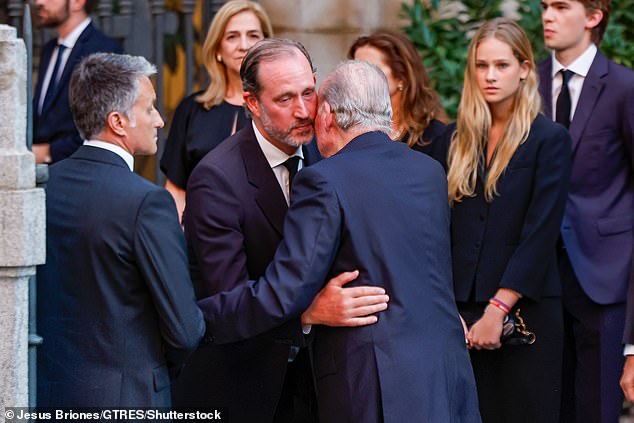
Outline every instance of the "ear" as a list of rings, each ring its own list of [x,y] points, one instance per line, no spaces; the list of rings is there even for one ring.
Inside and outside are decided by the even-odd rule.
[[[251,113],[255,116],[259,118],[261,115],[260,109],[260,105],[258,100],[254,94],[247,92],[243,93],[243,98],[247,107]]]
[[[525,80],[527,77],[530,70],[530,66],[528,62],[529,61],[525,61],[520,64],[521,73],[520,71],[520,78],[521,80]]]
[[[332,113],[332,109],[329,103],[323,102],[319,108],[319,112],[317,118],[321,120],[322,126],[326,131],[330,131],[334,123],[334,114]]]
[[[586,23],[585,28],[586,30],[590,30],[594,29],[597,25],[599,25],[603,18],[603,13],[601,10],[597,9],[592,9],[586,13]]]
[[[129,122],[129,120],[126,116],[121,113],[117,111],[113,111],[108,114],[107,119],[107,126],[110,131],[121,137],[127,136],[127,132],[126,128]]]

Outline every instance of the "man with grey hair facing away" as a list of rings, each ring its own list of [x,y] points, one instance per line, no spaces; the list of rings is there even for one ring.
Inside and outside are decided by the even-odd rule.
[[[231,290],[198,301],[208,323],[208,339],[217,343],[230,342],[256,335],[302,314],[328,279],[344,271],[360,269],[359,277],[348,285],[374,285],[383,287],[390,296],[390,307],[381,313],[377,324],[354,328],[316,326],[313,346],[314,365],[320,422],[400,423],[405,422],[480,422],[475,384],[452,289],[449,219],[446,179],[438,162],[389,139],[391,108],[387,83],[383,74],[376,66],[351,60],[340,65],[328,75],[319,92],[315,130],[320,153],[327,158],[299,172],[292,187],[291,203],[284,225],[284,238],[263,277]]]
[[[38,351],[38,406],[61,407],[126,407],[171,406],[169,371],[179,366],[200,341],[204,333],[204,322],[196,303],[188,271],[184,239],[178,220],[174,203],[168,192],[133,173],[133,156],[155,154],[158,130],[164,123],[154,105],[156,97],[149,77],[156,73],[156,68],[141,57],[103,53],[88,56],[74,71],[70,85],[70,103],[76,125],[85,142],[71,157],[52,166],[47,187],[47,261],[38,271],[38,329],[45,339]]]

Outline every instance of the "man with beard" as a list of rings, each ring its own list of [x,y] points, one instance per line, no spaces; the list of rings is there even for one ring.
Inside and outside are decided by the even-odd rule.
[[[315,77],[310,57],[302,45],[291,40],[267,39],[252,47],[242,62],[241,71],[246,106],[252,116],[252,122],[213,150],[197,165],[188,181],[184,217],[185,232],[190,250],[191,272],[197,296],[201,298],[229,290],[263,274],[282,238],[282,226],[288,206],[291,180],[298,170],[315,162],[320,157],[312,140],[316,104]],[[297,351],[304,341],[299,317],[263,334],[235,344],[202,346],[193,356],[174,385],[174,406],[209,406],[222,408],[226,419],[232,422],[310,422],[314,413],[310,408],[312,387],[306,350]],[[344,283],[356,277],[357,272],[347,272],[333,279],[303,316],[302,323],[355,326],[375,323],[377,318],[371,314],[387,307],[384,289],[367,287],[341,288]]]
[[[73,121],[69,104],[69,82],[73,70],[85,56],[98,52],[123,53],[120,45],[97,30],[92,23],[89,14],[99,0],[36,0],[37,23],[40,27],[56,29],[57,38],[52,39],[43,47],[38,72],[38,79],[33,98],[34,131],[33,152],[38,163],[54,163],[69,156],[81,145],[82,141]]]

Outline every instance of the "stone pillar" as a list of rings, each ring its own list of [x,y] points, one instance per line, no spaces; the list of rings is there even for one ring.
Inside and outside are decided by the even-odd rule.
[[[398,30],[405,23],[400,19],[401,3],[411,3],[411,0],[296,0],[292,2],[285,0],[259,0],[271,18],[276,36],[294,39],[301,42],[308,50],[318,71],[317,76],[318,80],[323,79],[328,72],[341,61],[346,59],[347,52],[351,44],[361,35],[367,35],[380,28],[388,28]]]
[[[28,406],[28,278],[35,274],[35,265],[45,263],[45,195],[42,189],[35,188],[35,169],[34,156],[26,147],[26,112],[27,108],[26,79],[27,72],[26,51],[23,41],[17,38],[15,28],[0,24],[0,117],[0,204],[0,337],[1,341],[0,356],[0,407]],[[0,422],[4,422],[4,413],[0,412]]]

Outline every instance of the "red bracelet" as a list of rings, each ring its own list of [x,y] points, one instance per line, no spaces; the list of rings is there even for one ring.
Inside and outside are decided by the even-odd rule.
[[[489,304],[490,304],[498,308],[504,312],[505,314],[509,314],[511,310],[510,307],[503,302],[498,299],[494,297],[490,299],[489,300]]]

